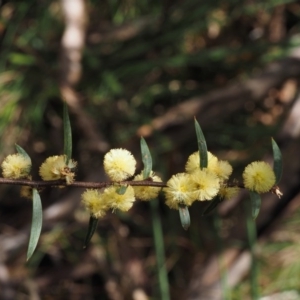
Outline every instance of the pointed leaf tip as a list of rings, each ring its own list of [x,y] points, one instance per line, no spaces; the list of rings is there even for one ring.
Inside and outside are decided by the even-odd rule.
[[[271,139],[272,143],[273,157],[274,161],[273,170],[275,174],[276,180],[275,184],[276,186],[279,182],[282,176],[282,171],[283,167],[282,156],[280,149],[274,139],[273,138]]]
[[[67,105],[67,104],[64,100],[63,117],[64,135],[64,154],[66,155],[67,159],[66,163],[68,164],[68,163],[72,156],[72,133],[69,115]]]
[[[140,144],[141,148],[142,160],[144,165],[143,176],[144,179],[149,178],[152,170],[152,157],[148,146],[144,138],[142,137],[141,136]]]
[[[181,224],[185,231],[186,230],[190,227],[190,216],[189,211],[187,207],[188,206],[184,206],[180,205],[179,208],[179,212]]]
[[[98,219],[94,217],[91,215],[89,220],[89,224],[87,234],[85,238],[84,244],[83,248],[86,248],[95,232],[98,224]]]
[[[15,144],[16,149],[18,153],[22,155],[26,158],[31,162],[31,159],[27,152],[20,146],[17,144]]]
[[[195,128],[197,139],[198,147],[200,156],[200,160],[199,165],[200,163],[200,169],[206,168],[208,164],[208,160],[207,147],[206,141],[204,135],[200,126],[198,122],[195,117]]]

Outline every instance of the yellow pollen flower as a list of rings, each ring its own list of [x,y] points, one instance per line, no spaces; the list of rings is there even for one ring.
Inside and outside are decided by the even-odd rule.
[[[47,158],[44,163],[40,166],[39,173],[43,180],[47,181],[54,180],[65,179],[68,184],[72,183],[74,180],[75,173],[71,171],[76,167],[77,163],[73,160],[69,160],[68,165],[66,163],[66,157],[65,155],[61,155],[59,156],[52,156]]]
[[[222,199],[229,200],[235,197],[238,193],[240,189],[239,187],[229,187],[221,185],[220,189],[218,193],[218,194]]]
[[[2,163],[1,168],[2,166],[2,173],[4,178],[16,179],[25,178],[29,175],[31,167],[31,163],[30,159],[19,153],[16,154],[8,155]]]
[[[127,211],[132,207],[135,200],[134,190],[132,186],[128,186],[125,193],[121,195],[116,192],[120,188],[116,186],[111,186],[107,188],[106,188],[103,193],[104,201],[107,203],[108,207],[114,209],[112,210],[118,209],[122,211]]]
[[[88,189],[81,195],[82,201],[87,210],[89,210],[92,215],[96,218],[98,218],[103,217],[106,213],[108,209],[108,207],[105,201],[103,201],[103,192],[102,194],[99,190],[93,189]]]
[[[227,180],[231,174],[233,170],[231,165],[226,161],[219,160],[212,168],[208,168],[214,173],[215,173],[220,180]]]
[[[178,209],[178,208],[180,204],[190,206],[194,200],[194,191],[196,187],[195,183],[191,180],[191,176],[189,174],[185,173],[179,173],[175,175],[174,175],[169,179],[167,183],[167,187],[163,189],[166,199],[166,205],[173,209]]]
[[[190,155],[188,159],[186,164],[185,169],[187,173],[192,173],[197,170],[200,169],[200,155],[198,151]],[[218,161],[217,157],[212,154],[212,153],[208,151],[208,167],[207,167],[209,170],[214,169]]]
[[[218,192],[220,187],[220,183],[218,177],[213,173],[207,169],[201,169],[203,170],[198,169],[197,171],[193,172],[193,174],[191,174],[191,179],[194,183],[196,185],[195,194],[195,198],[198,200],[202,201],[206,200],[210,200],[217,195]]]
[[[243,173],[244,184],[247,189],[261,193],[268,192],[274,186],[275,182],[276,181],[274,172],[271,167],[270,165],[265,162],[261,161],[255,161],[257,162],[253,162],[246,167]]]
[[[104,169],[109,178],[113,181],[122,181],[134,175],[135,170],[136,162],[133,156],[128,150],[124,149],[111,149],[104,157]]]
[[[136,198],[146,201],[157,197],[161,189],[160,187],[146,186],[133,186]],[[162,182],[161,178],[156,175],[155,175],[153,171],[151,171],[149,180],[150,179],[152,182]],[[143,180],[143,170],[141,173],[135,176],[134,181],[139,181]]]

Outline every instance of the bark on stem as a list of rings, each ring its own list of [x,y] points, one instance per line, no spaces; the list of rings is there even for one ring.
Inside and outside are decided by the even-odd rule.
[[[30,186],[34,188],[50,187],[61,186],[70,187],[93,188],[102,188],[114,185],[122,185],[141,186],[166,187],[166,184],[162,182],[156,182],[147,180],[137,181],[132,181],[110,182],[84,182],[76,181],[68,185],[64,180],[42,181],[33,181],[25,179],[14,179],[0,178],[0,184],[20,185],[23,186]]]

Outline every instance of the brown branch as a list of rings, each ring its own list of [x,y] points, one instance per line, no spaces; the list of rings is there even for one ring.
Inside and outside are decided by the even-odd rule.
[[[60,186],[61,187],[68,187],[66,186],[85,188],[99,189],[114,185],[117,186],[121,185],[140,186],[158,187],[163,188],[168,186],[164,182],[155,182],[150,178],[138,181],[131,181],[109,182],[83,182],[75,181],[69,184],[63,179],[59,180],[43,181],[34,181],[26,179],[14,179],[0,178],[0,184],[7,184],[16,185],[29,186],[33,188],[54,187]],[[270,192],[277,195],[279,199],[282,195],[278,186],[273,186]],[[227,186],[233,186],[238,187],[241,189],[245,188],[243,184],[236,184],[228,183]]]
[[[143,186],[162,187],[160,188],[166,187],[166,184],[162,182],[157,182],[151,181],[147,179],[140,181],[132,181],[110,182],[84,182],[76,181],[68,185],[64,180],[42,181],[33,181],[26,179],[14,179],[0,178],[0,184],[9,184],[14,185],[29,186],[34,188],[51,187],[63,186],[66,187],[68,186],[84,188],[95,188],[99,189],[114,185],[124,185],[139,186]]]

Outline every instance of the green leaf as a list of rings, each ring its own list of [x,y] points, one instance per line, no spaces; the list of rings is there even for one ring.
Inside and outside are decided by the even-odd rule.
[[[10,54],[9,54],[8,58],[11,63],[17,66],[30,66],[35,64],[36,62],[36,60],[34,56],[18,53],[12,53]]]
[[[98,218],[95,218],[92,214],[90,217],[89,223],[88,230],[84,243],[84,247],[82,248],[86,248],[92,237],[96,230],[98,222]]]
[[[67,158],[66,163],[67,165],[72,156],[72,132],[71,127],[68,110],[67,105],[68,104],[64,101],[63,119],[64,133],[64,153],[66,156]]]
[[[197,138],[198,147],[200,156],[200,169],[207,168],[208,162],[208,158],[206,141],[200,126],[198,122],[195,117],[195,127]]]
[[[203,215],[203,216],[208,214],[216,208],[223,200],[221,198],[217,197],[215,197],[205,209],[202,215]]]
[[[140,142],[141,148],[142,160],[144,165],[143,176],[144,179],[149,178],[152,170],[152,159],[150,151],[146,142],[144,138],[142,136]]]
[[[120,186],[120,187],[116,189],[116,192],[120,195],[124,195],[126,192],[128,186],[124,185]]]
[[[252,214],[252,218],[255,220],[257,217],[259,213],[261,205],[261,195],[254,191],[249,191],[250,195],[251,203]]]
[[[24,149],[20,146],[16,144],[15,145],[16,149],[18,153],[22,155],[31,162],[31,158],[30,157]]]
[[[275,174],[276,180],[276,185],[278,184],[281,178],[282,174],[282,168],[283,170],[282,163],[282,155],[280,150],[277,144],[273,138],[272,139],[272,147],[273,151],[274,163],[273,169]]]
[[[104,85],[110,90],[113,95],[120,95],[123,91],[123,87],[120,81],[118,80],[118,76],[115,74],[111,72],[103,71],[102,73],[102,77]]]
[[[40,236],[42,226],[42,222],[43,214],[41,200],[40,196],[37,190],[34,187],[33,192],[33,207],[32,220],[30,236],[28,248],[27,253],[27,261],[29,260],[35,250],[36,247]]]
[[[179,212],[181,224],[185,231],[186,230],[189,228],[190,224],[190,216],[187,206],[180,205],[179,208]]]

